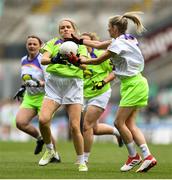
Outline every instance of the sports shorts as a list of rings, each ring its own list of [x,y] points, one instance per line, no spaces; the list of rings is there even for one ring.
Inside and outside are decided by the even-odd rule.
[[[103,109],[105,109],[108,103],[111,96],[111,89],[109,89],[109,90],[100,95],[93,98],[88,99],[84,98],[84,105],[83,110],[86,111],[88,107],[89,106],[91,105],[99,107]]]
[[[148,102],[148,98],[149,90],[148,83],[145,77],[144,77],[139,73],[138,75],[130,77],[127,77],[123,79],[121,79],[121,85],[120,92],[121,96],[120,105],[118,106],[123,107],[141,107],[146,106]]]
[[[56,75],[50,74],[46,80],[45,89],[46,95],[45,93],[45,98],[51,99],[58,103],[59,104],[83,104],[83,80],[78,78],[74,78],[62,77]]]
[[[43,93],[34,95],[30,95],[26,93],[25,93],[22,103],[20,106],[20,108],[29,108],[34,109],[39,113],[41,108],[42,102],[45,94]]]

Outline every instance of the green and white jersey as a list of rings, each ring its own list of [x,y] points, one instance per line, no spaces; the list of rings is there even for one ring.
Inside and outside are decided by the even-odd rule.
[[[98,65],[88,65],[87,68],[93,70],[93,75],[92,77],[88,79],[84,78],[84,98],[90,99],[91,98],[98,96],[102,94],[111,88],[110,85],[110,83],[107,83],[102,89],[98,90],[92,90],[93,86],[93,81],[100,81],[102,80],[109,75],[110,72],[112,72],[112,66],[110,62],[110,60],[107,60],[102,63]],[[90,53],[90,57],[93,58],[99,57],[103,52],[103,50],[99,50],[92,48],[92,52]]]
[[[49,64],[47,68],[46,69],[47,72],[50,73],[63,77],[80,78],[82,79],[83,77],[83,70],[71,64],[72,65],[56,64]],[[46,51],[47,51],[51,54],[51,58],[56,56],[58,54],[59,50],[59,49],[61,45],[64,41],[58,38],[54,38],[46,43],[45,45],[41,50],[42,53]],[[82,56],[88,56],[88,52],[87,51],[86,46],[83,45],[79,45],[77,54],[78,53]]]

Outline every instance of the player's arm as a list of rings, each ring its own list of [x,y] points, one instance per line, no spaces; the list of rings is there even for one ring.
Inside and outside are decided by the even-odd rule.
[[[57,53],[56,56],[55,56],[51,58],[51,56],[50,52],[47,51],[43,53],[43,58],[42,56],[41,63],[42,65],[55,64],[66,64],[64,60],[65,60],[60,53]]]
[[[98,90],[102,89],[105,85],[115,79],[116,76],[115,75],[112,71],[109,75],[102,80],[100,81],[93,81],[93,86],[92,90],[98,89],[96,90]]]
[[[99,64],[103,62],[111,57],[111,52],[107,50],[102,54],[102,55],[96,58],[87,59],[81,58],[80,61],[81,64],[91,64],[95,65]]]
[[[111,40],[104,41],[100,42],[102,41],[91,40],[83,39],[79,37],[75,36],[77,35],[71,34],[72,38],[73,41],[78,44],[84,44],[84,45],[99,49],[105,49],[110,45],[111,41]]]
[[[80,69],[85,70],[87,69],[87,65],[85,64],[80,64],[79,67]],[[79,59],[81,59],[81,58],[85,60],[86,62],[87,58],[86,56],[80,56]]]
[[[110,82],[115,79],[116,76],[115,75],[112,71],[106,78],[105,77],[103,81],[106,83],[104,84],[106,84]]]
[[[103,42],[99,41],[95,41],[91,40],[83,39],[83,43],[84,45],[92,47],[98,49],[108,49],[106,48],[110,45],[111,41],[112,40],[102,41]]]
[[[42,66],[43,65],[47,65],[51,63],[51,57],[50,59],[51,54],[47,51],[46,50],[43,54],[41,61]]]

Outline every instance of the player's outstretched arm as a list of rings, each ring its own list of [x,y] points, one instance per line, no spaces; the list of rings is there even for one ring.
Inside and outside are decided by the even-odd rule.
[[[91,64],[95,65],[99,64],[103,62],[111,57],[111,52],[107,50],[102,54],[102,55],[96,58],[87,59],[87,60],[83,58],[80,59],[80,64]]]
[[[83,39],[73,34],[71,34],[71,35],[73,39],[72,39],[75,43],[80,44],[84,44],[84,45],[99,49],[105,49],[110,45],[111,41],[111,40],[104,41],[100,41],[94,40]]]
[[[98,49],[108,49],[106,48],[110,45],[111,41],[111,40],[104,41],[100,42],[102,41],[96,41],[84,39],[83,42],[84,45],[92,47]]]

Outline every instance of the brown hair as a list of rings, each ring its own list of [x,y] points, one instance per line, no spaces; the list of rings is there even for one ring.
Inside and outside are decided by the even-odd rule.
[[[37,39],[41,47],[43,45],[43,41],[37,36],[33,35],[29,35],[27,38],[28,41],[29,38],[33,38]]]
[[[126,13],[122,15],[118,15],[110,18],[109,20],[109,24],[112,26],[116,25],[118,28],[118,29],[121,33],[125,33],[128,27],[128,19],[132,20],[136,26],[136,32],[139,33],[140,33],[146,30],[143,25],[141,21],[139,16],[136,15],[139,14],[143,14],[143,12],[138,11],[135,11],[131,12],[126,12]]]
[[[91,40],[98,40],[99,39],[96,33],[92,32],[85,32],[80,35],[82,36],[86,36],[90,37]]]

